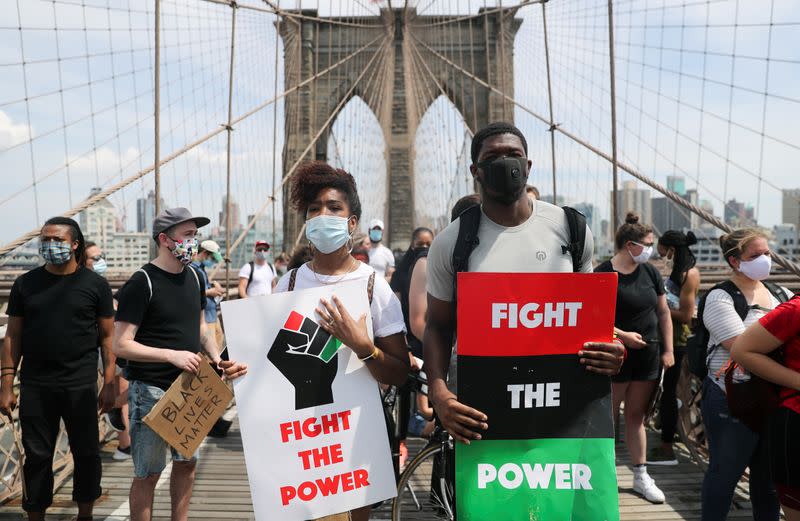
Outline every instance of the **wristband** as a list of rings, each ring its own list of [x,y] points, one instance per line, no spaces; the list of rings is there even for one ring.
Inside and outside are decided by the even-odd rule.
[[[376,346],[374,346],[373,351],[368,355],[362,358],[359,358],[360,361],[365,362],[376,358],[380,352],[380,349]]]

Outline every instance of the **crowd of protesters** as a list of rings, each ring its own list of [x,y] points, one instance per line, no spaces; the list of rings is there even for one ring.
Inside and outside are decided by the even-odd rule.
[[[470,169],[479,191],[460,199],[452,209],[451,222],[443,231],[416,227],[406,250],[395,255],[386,245],[390,231],[378,215],[362,228],[362,210],[355,180],[349,173],[319,161],[301,164],[290,183],[290,203],[304,217],[306,242],[289,253],[274,254],[268,241],[257,240],[250,259],[238,271],[238,299],[252,298],[351,280],[367,280],[373,334],[337,300],[319,302],[320,326],[348,346],[382,386],[400,386],[400,437],[430,435],[436,419],[459,443],[479,439],[491,419],[457,400],[453,252],[466,214],[478,217],[477,244],[470,254],[469,272],[614,272],[618,281],[613,342],[587,342],[577,363],[611,380],[613,415],[624,417],[624,439],[633,469],[633,490],[651,503],[663,503],[667,499],[648,472],[647,465],[677,465],[676,442],[681,376],[698,341],[703,372],[701,410],[711,458],[700,491],[703,521],[726,520],[738,484],[747,468],[754,520],[778,520],[781,508],[789,521],[800,521],[800,298],[769,282],[771,260],[767,237],[757,229],[741,229],[720,237],[720,247],[731,270],[730,278],[701,295],[701,276],[690,248],[698,241],[690,230],[657,231],[630,212],[614,236],[614,256],[601,262],[595,258],[592,233],[587,226],[583,249],[570,258],[561,238],[570,233],[567,210],[541,200],[538,189],[526,183],[532,167],[524,134],[511,124],[495,122],[479,130],[472,140]],[[31,520],[42,519],[53,498],[52,460],[60,421],[65,422],[75,466],[72,499],[78,503],[78,520],[91,520],[94,502],[100,497],[101,460],[96,412],[103,411],[119,434],[114,460],[132,458],[134,478],[130,490],[131,519],[151,519],[155,487],[171,452],[172,519],[187,519],[199,454],[186,458],[172,449],[142,420],[182,371],[195,372],[206,359],[228,380],[245,375],[248,368],[226,357],[219,302],[233,294],[213,279],[213,267],[227,262],[217,242],[197,239],[208,219],[174,207],[156,216],[151,230],[157,253],[154,259],[137,270],[114,296],[104,277],[109,267],[99,245],[85,240],[76,221],[56,216],[42,226],[39,242],[44,265],[20,276],[13,285],[8,306],[9,321],[2,353],[0,412],[10,415],[19,400],[26,494],[22,505]],[[647,419],[659,390],[661,444],[647,451]],[[404,389],[409,371],[420,372],[428,381],[424,394]],[[233,419],[225,415],[211,433],[224,436]],[[369,519],[369,506],[349,513],[357,521]],[[664,274],[651,259],[656,251],[663,262]],[[740,396],[768,397],[752,405]],[[19,369],[18,399],[13,387]],[[530,262],[538,254],[547,261]]]

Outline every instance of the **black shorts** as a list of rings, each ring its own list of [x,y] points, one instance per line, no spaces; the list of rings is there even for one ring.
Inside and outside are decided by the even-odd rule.
[[[794,411],[785,407],[780,407],[770,418],[768,434],[768,447],[771,476],[778,492],[781,504],[796,510],[800,509],[800,415]]]
[[[660,344],[652,343],[641,349],[627,349],[627,357],[619,373],[612,377],[612,381],[617,383],[635,381],[652,381],[660,379],[661,367],[661,361]]]

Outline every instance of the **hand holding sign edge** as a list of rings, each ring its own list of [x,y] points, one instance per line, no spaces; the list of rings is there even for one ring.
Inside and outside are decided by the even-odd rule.
[[[475,429],[488,430],[487,418],[485,414],[458,401],[456,395],[449,391],[441,382],[437,382],[442,384],[441,388],[437,385],[431,389],[431,402],[435,412],[445,429],[457,440],[467,444],[472,440],[480,440],[483,436]]]

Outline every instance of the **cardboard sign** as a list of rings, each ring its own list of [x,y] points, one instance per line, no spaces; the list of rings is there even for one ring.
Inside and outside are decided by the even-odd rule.
[[[179,453],[186,458],[190,458],[216,422],[222,415],[233,397],[232,392],[217,374],[209,363],[202,362],[197,375],[183,372],[173,383],[165,394],[144,418],[144,422]]]
[[[615,273],[591,274],[515,274],[458,273],[458,400],[487,414],[489,427],[480,441],[456,445],[456,500],[459,520],[619,521],[610,378],[589,372],[579,362],[578,353],[587,341],[611,342],[613,333],[617,281]]]
[[[334,293],[354,318],[367,313],[367,329],[372,336],[372,322],[367,295],[367,279],[322,287],[221,303],[231,358],[248,365],[248,374],[233,381],[254,510],[257,518],[271,521],[312,519],[344,512],[393,497],[396,489],[386,428],[377,384],[367,368],[348,347],[319,327],[315,309],[323,297],[330,301]]]

